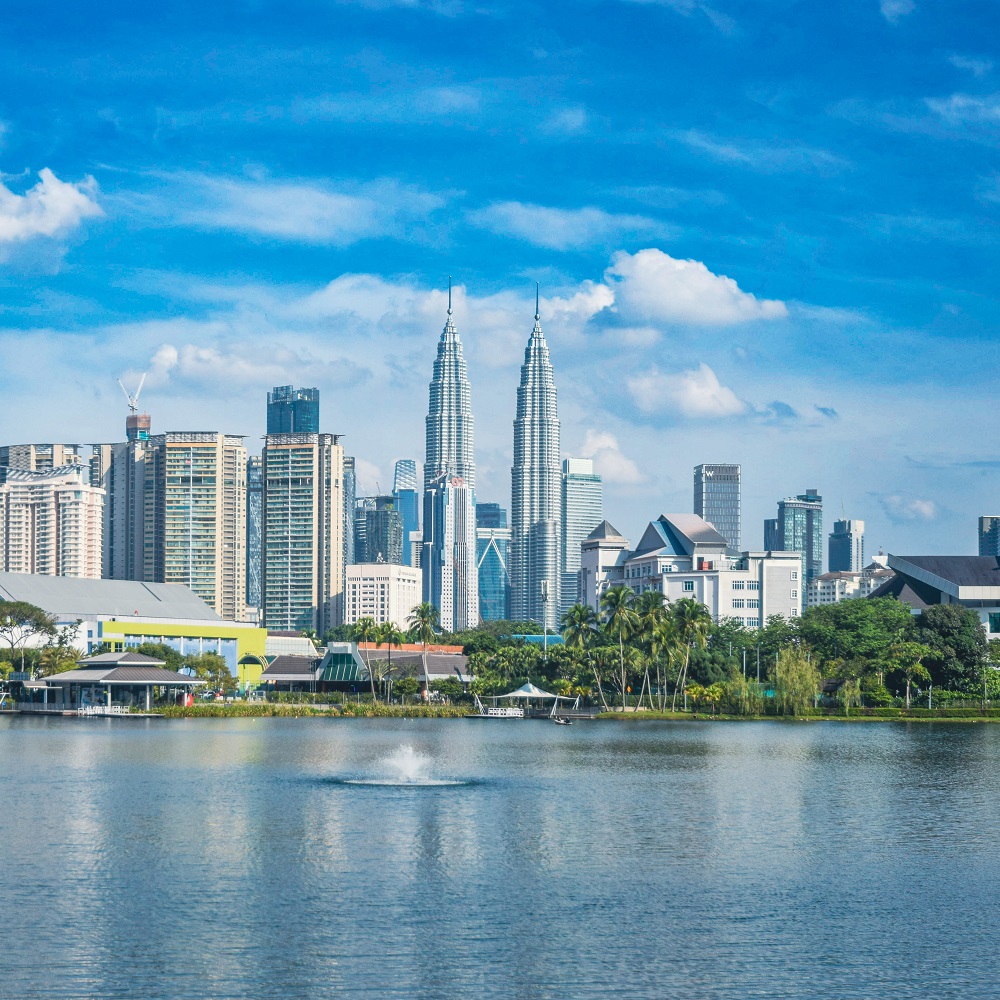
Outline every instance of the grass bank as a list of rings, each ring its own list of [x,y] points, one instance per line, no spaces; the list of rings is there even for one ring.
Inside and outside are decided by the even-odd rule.
[[[407,706],[364,703],[322,706],[313,704],[246,702],[197,704],[192,706],[168,706],[156,709],[166,718],[234,718],[289,717],[432,718],[459,718],[467,714],[468,709],[457,706],[419,705]]]
[[[985,711],[974,709],[909,709],[886,708],[856,710],[849,715],[821,712],[808,712],[796,715],[737,715],[685,712],[602,712],[595,717],[600,720],[635,721],[759,721],[785,722],[793,721],[820,722],[879,722],[892,721],[925,722],[1000,723],[1000,709],[989,709]]]

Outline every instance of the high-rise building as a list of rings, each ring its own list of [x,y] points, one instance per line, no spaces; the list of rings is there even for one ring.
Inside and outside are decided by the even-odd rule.
[[[0,483],[6,469],[17,469],[33,472],[45,472],[71,465],[81,465],[90,457],[81,444],[43,443],[0,446]]]
[[[321,633],[341,620],[344,582],[344,513],[343,490],[344,456],[338,437],[332,434],[298,433],[267,435],[263,455],[264,494],[263,501],[263,570],[262,575],[263,623],[268,629],[289,631],[314,630]]]
[[[101,578],[104,490],[90,486],[88,469],[75,463],[39,471],[14,468],[5,470],[5,478],[0,487],[0,569],[6,572],[78,577],[96,579]]]
[[[806,589],[811,581],[822,573],[823,551],[823,537],[822,498],[815,489],[809,489],[803,494],[781,500],[778,504],[777,533],[780,546],[764,546],[775,551],[798,552],[802,555]]]
[[[343,624],[354,624],[362,618],[372,618],[378,624],[391,623],[401,630],[406,631],[411,610],[421,601],[421,576],[419,570],[412,567],[386,563],[368,563],[348,566],[346,572]]]
[[[90,484],[105,490],[103,533],[102,577],[110,579],[143,581],[145,460],[149,447],[148,437],[111,444],[93,444],[90,462]]]
[[[477,536],[476,550],[479,590],[479,612],[483,621],[496,621],[509,619],[509,605],[510,585],[508,569],[510,532],[507,521],[507,511],[497,503],[476,503]]]
[[[267,434],[288,433],[319,433],[319,390],[315,388],[295,388],[290,385],[276,387],[267,394]]]
[[[845,572],[850,573],[860,573],[865,566],[864,553],[864,520],[844,520],[834,521],[834,531],[829,535],[828,568],[829,573]]]
[[[1000,516],[980,516],[979,521],[978,539],[980,556],[1000,556]]]
[[[700,464],[694,468],[694,513],[709,522],[727,541],[727,555],[734,558],[741,552],[741,466],[737,464]]]
[[[782,548],[783,540],[780,533],[778,518],[764,519],[764,549],[770,551],[774,550],[779,552]]]
[[[356,497],[352,524],[353,540],[353,553],[357,564],[363,564],[369,562],[366,540],[367,534],[367,511],[375,509],[375,498]]]
[[[561,551],[562,565],[559,610],[560,618],[575,604],[581,600],[579,573],[581,566],[581,544],[603,520],[603,494],[601,477],[594,473],[593,460],[567,457],[562,464],[561,499],[561,520],[562,530]]]
[[[560,425],[557,413],[557,394],[547,345],[541,328],[536,291],[536,314],[521,370],[514,426],[514,462],[512,470],[512,532],[510,558],[511,594],[511,616],[516,620],[531,620],[553,630],[557,627],[561,578],[561,521]]]
[[[246,605],[246,494],[247,456],[243,437],[213,432],[170,432],[149,437],[143,465],[143,577],[146,581],[185,584],[226,620],[244,620]]]
[[[344,553],[343,557],[345,566],[356,563],[354,547],[354,520],[357,495],[356,465],[354,456],[344,456],[343,492],[344,498],[343,525]]]
[[[457,631],[473,627],[479,622],[476,552],[474,427],[471,405],[471,394],[462,346],[452,319],[450,291],[447,319],[439,341],[429,391],[429,404],[426,422],[426,457],[424,465],[424,497],[423,540],[420,564],[423,570],[423,599],[438,606],[443,629]]]
[[[405,564],[403,560],[403,521],[400,513],[396,507],[395,495],[371,497],[374,505],[365,511],[366,528],[365,535],[366,563],[386,563],[399,566]]]
[[[415,565],[410,539],[412,533],[420,529],[420,494],[417,483],[416,462],[411,459],[401,459],[396,462],[393,491],[403,523],[403,564],[411,566]]]
[[[246,577],[247,607],[259,611],[262,602],[261,585],[263,493],[263,459],[259,456],[253,456],[248,459],[247,468],[247,512],[246,521],[247,537],[246,548],[247,562]]]

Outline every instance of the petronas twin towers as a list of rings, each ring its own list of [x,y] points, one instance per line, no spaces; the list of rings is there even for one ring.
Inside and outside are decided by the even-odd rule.
[[[470,386],[461,343],[452,320],[450,288],[447,320],[439,342],[430,389],[426,437],[423,552],[424,599],[440,608],[442,627],[457,631],[479,624],[475,537],[475,470]],[[516,620],[530,619],[555,629],[559,603],[560,559],[560,428],[553,371],[541,326],[536,290],[536,312],[517,391],[512,478],[512,532],[510,552],[511,617]]]

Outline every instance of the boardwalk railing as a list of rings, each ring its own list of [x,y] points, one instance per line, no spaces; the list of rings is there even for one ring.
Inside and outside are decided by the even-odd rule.
[[[77,709],[77,716],[110,716],[127,715],[131,714],[128,706],[120,705],[96,705],[94,706],[82,706]]]

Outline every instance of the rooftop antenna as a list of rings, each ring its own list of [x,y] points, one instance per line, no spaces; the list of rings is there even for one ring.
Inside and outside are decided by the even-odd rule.
[[[143,372],[138,387],[133,395],[129,393],[120,378],[117,381],[128,402],[129,410],[132,415],[136,414],[138,410],[138,401],[147,373]]]
[[[536,280],[536,306],[535,319],[537,322],[540,318],[539,301],[539,284]]]
[[[452,277],[453,276],[449,275],[448,280],[448,308],[447,313],[449,317],[452,315]]]

